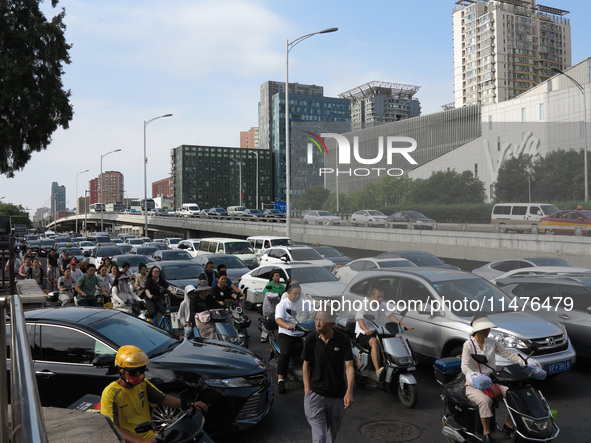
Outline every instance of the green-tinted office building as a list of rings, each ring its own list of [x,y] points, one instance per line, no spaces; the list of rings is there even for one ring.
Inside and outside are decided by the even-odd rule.
[[[240,197],[242,190],[242,205],[251,208],[257,208],[262,209],[262,203],[267,205],[272,203],[273,190],[272,169],[272,152],[267,149],[251,149],[228,147],[223,147],[188,145],[182,145],[171,150],[171,162],[173,182],[172,188],[173,204],[175,208],[180,208],[183,203],[197,203],[201,209],[208,209],[212,207],[226,207],[241,204]],[[258,206],[257,203],[257,186],[258,188]]]

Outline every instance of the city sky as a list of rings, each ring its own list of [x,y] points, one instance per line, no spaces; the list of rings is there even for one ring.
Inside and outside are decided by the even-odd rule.
[[[3,203],[22,204],[32,215],[37,208],[50,205],[51,182],[66,186],[67,207],[76,207],[76,175],[85,169],[90,172],[78,175],[78,194],[83,195],[90,179],[99,176],[101,155],[118,148],[122,151],[103,157],[103,171],[117,170],[124,174],[126,198],[143,198],[143,121],[171,112],[173,117],[156,120],[147,126],[148,192],[151,196],[151,183],[170,176],[170,150],[182,144],[239,147],[239,132],[258,125],[258,105],[261,84],[267,81],[285,81],[285,44],[303,35],[331,27],[339,27],[339,32],[315,36],[292,48],[289,59],[289,82],[323,85],[326,96],[336,97],[339,93],[373,80],[421,86],[416,96],[421,101],[422,115],[441,111],[441,106],[454,101],[453,80],[452,0],[367,0],[363,2],[351,0],[184,0],[166,1],[144,0],[60,0],[58,7],[66,10],[66,39],[71,45],[71,64],[65,66],[64,87],[71,90],[74,113],[69,129],[56,131],[47,150],[34,154],[28,164],[11,179],[0,175],[0,195]],[[588,23],[591,18],[591,2],[580,0],[544,0],[541,4],[570,11],[573,65],[588,57]],[[45,0],[41,6],[48,18],[56,14],[49,0]]]

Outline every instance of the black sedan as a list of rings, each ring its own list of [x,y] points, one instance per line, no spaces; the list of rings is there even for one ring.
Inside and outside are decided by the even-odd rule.
[[[436,221],[427,217],[421,213],[416,211],[401,211],[391,214],[387,219],[387,221],[393,224],[397,227],[405,227],[410,223],[414,229],[419,229],[432,230]]]
[[[25,312],[28,335],[41,401],[44,406],[67,406],[87,394],[101,395],[103,389],[118,376],[113,366],[115,354],[120,346],[130,344],[140,347],[150,358],[146,375],[151,382],[166,394],[177,394],[186,389],[194,391],[202,379],[204,388],[198,398],[211,406],[205,416],[207,433],[217,434],[245,429],[257,423],[267,415],[273,402],[273,389],[269,372],[264,362],[248,349],[208,339],[179,340],[149,323],[116,310],[72,307],[34,310]],[[181,411],[158,406],[152,410],[152,419],[157,422],[162,416],[171,420]]]

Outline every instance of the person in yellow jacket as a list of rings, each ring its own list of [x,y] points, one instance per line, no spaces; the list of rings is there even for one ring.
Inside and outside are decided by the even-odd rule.
[[[119,372],[120,378],[107,386],[103,391],[101,398],[101,413],[111,419],[126,443],[141,443],[154,440],[156,434],[151,430],[141,434],[135,433],[135,427],[140,424],[151,421],[150,414],[150,406],[161,405],[173,408],[181,408],[181,402],[179,398],[164,394],[145,378],[145,373],[149,359],[147,355],[138,347],[131,345],[126,345],[119,348],[115,360],[115,364]],[[205,403],[198,401],[191,405],[204,412],[208,409]]]

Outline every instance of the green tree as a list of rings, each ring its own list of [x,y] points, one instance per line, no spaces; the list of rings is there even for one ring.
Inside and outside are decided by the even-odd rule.
[[[527,154],[522,154],[517,157],[510,158],[503,162],[498,172],[497,180],[494,184],[494,193],[496,202],[528,202],[529,198],[528,179],[523,177],[531,177],[532,196],[537,182],[534,178],[532,156]]]
[[[70,45],[65,42],[64,9],[49,22],[40,10],[38,0],[0,0],[0,156],[0,173],[11,177],[30,160],[32,153],[46,149],[51,141],[51,136],[59,126],[67,129],[74,113],[69,100],[70,92],[62,90],[63,63],[70,63],[69,53]],[[52,0],[52,7],[57,6],[58,0]]]
[[[534,199],[542,202],[559,201],[582,201],[584,198],[584,170],[583,166],[584,158],[584,151],[580,151],[556,149],[550,152],[544,157],[538,158],[534,163],[533,167],[536,185],[534,195]]]
[[[463,171],[461,174],[454,170],[434,172],[428,179],[415,179],[408,194],[408,201],[416,203],[438,203],[443,204],[466,203],[483,203],[485,198],[484,183],[474,177],[471,171]]]
[[[16,205],[9,203],[0,204],[0,215],[10,215],[12,218],[12,224],[27,224],[29,227],[31,224],[28,212],[20,205]]]
[[[311,209],[317,209],[322,208],[330,194],[330,191],[320,186],[315,186],[304,191],[300,197],[294,201],[293,206],[298,209],[302,210]]]

